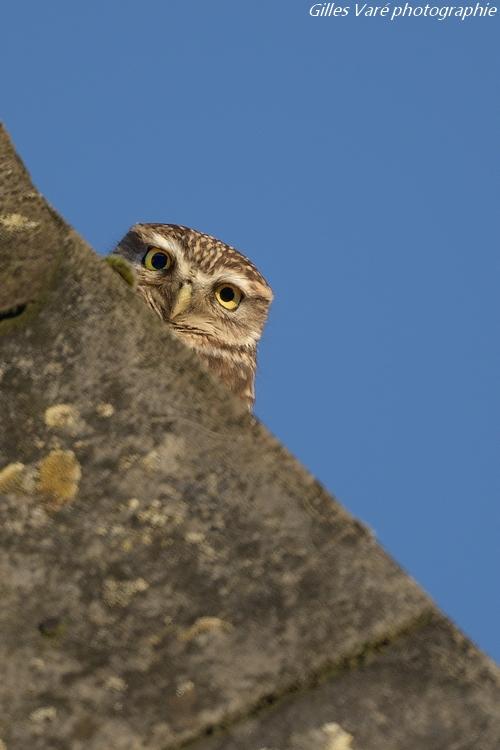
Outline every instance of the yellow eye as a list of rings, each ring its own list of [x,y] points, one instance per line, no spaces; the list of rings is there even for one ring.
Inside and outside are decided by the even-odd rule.
[[[218,286],[215,291],[215,296],[219,304],[226,309],[233,311],[239,306],[243,296],[240,290],[236,287],[230,284],[225,283]]]
[[[142,260],[143,265],[149,270],[156,271],[162,271],[167,270],[172,266],[173,262],[172,256],[168,252],[156,247],[150,247]]]

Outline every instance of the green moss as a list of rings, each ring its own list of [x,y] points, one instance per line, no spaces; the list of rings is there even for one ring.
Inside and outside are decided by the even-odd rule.
[[[120,275],[129,286],[135,287],[136,279],[132,266],[122,257],[117,255],[111,255],[105,258],[105,262],[116,272]]]

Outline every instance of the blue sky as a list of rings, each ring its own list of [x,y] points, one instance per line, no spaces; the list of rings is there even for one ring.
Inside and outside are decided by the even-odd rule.
[[[188,224],[244,250],[258,265],[274,287],[276,299],[261,348],[256,414],[349,509],[373,529],[384,546],[486,652],[500,661],[499,354],[499,198],[500,54],[498,17],[440,21],[431,18],[381,19],[309,17],[309,3],[296,0],[133,0],[2,2],[1,115],[41,191],[99,252],[108,252],[131,224],[140,220]]]

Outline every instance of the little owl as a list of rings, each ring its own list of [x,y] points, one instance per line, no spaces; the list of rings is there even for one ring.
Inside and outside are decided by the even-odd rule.
[[[113,251],[113,255],[119,255],[126,259],[136,271],[138,291],[150,306],[169,326],[173,334],[195,351],[204,365],[221,379],[232,392],[244,400],[251,410],[254,400],[254,385],[256,366],[256,350],[273,296],[271,288],[255,266],[243,255],[233,248],[210,236],[184,226],[154,223],[134,225]]]

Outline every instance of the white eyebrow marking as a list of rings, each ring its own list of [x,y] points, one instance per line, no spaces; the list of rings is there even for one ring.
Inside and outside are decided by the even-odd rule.
[[[220,269],[216,274],[207,273],[196,267],[195,273],[195,277],[199,285],[207,291],[212,289],[223,283],[231,284],[237,287],[242,291],[244,295],[249,297],[254,296],[259,293],[253,283],[246,277],[236,271]]]
[[[212,280],[214,284],[226,283],[236,285],[247,297],[260,296],[267,298],[269,296],[265,286],[260,283],[248,278],[245,275],[231,269],[224,271],[222,268],[220,271]]]
[[[185,261],[183,250],[179,243],[173,238],[167,238],[155,232],[152,232],[145,241],[154,246],[170,252],[174,257],[178,268],[181,275],[186,277],[186,278],[190,276],[190,265]]]
[[[173,252],[176,256],[180,249],[178,242],[172,238],[167,238],[153,231],[147,238],[147,243],[159,248]]]
[[[229,270],[225,272],[222,269],[213,280],[215,284],[227,282],[226,283],[235,285],[243,292],[250,296],[252,293],[252,288],[245,276],[233,271]]]

